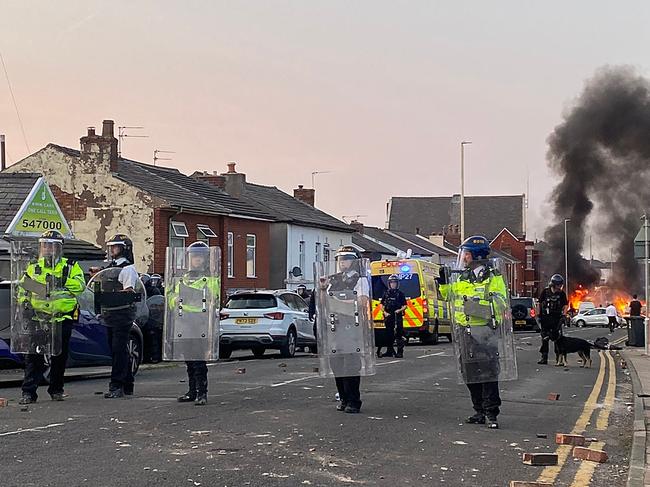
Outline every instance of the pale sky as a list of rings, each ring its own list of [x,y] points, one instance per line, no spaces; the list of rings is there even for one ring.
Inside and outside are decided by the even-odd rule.
[[[150,163],[154,149],[176,151],[170,164],[189,174],[195,170],[225,171],[227,161],[235,160],[250,182],[277,186],[290,193],[298,184],[311,185],[311,171],[333,171],[316,177],[317,206],[336,216],[359,215],[366,224],[384,226],[387,199],[393,195],[448,195],[460,191],[459,141],[472,140],[466,154],[466,194],[514,194],[526,192],[526,172],[530,175],[529,238],[540,237],[551,214],[543,206],[555,179],[545,168],[546,138],[589,76],[602,64],[631,64],[648,75],[650,36],[650,3],[646,1],[615,2],[593,1],[286,1],[3,1],[0,10],[0,51],[4,57],[32,153],[50,142],[77,148],[87,125],[101,126],[102,119],[113,118],[117,125],[144,125],[147,139],[126,139],[123,156]],[[6,133],[10,162],[28,155],[4,75],[0,70],[0,133]]]

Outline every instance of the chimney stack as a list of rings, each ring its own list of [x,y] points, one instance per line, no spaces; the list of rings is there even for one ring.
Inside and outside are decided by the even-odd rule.
[[[114,136],[114,120],[104,120],[102,126],[102,136],[96,134],[95,127],[88,127],[87,135],[80,139],[81,151],[82,158],[98,167],[102,166],[106,172],[117,172],[117,163],[118,141]],[[89,168],[89,170],[97,171],[97,168]]]
[[[305,189],[303,185],[299,185],[298,188],[294,189],[294,198],[313,207],[315,204],[315,189],[310,188],[306,188]]]
[[[240,173],[236,172],[236,162],[227,162],[228,171],[220,176],[225,177],[225,191],[232,196],[239,197],[243,194],[246,182],[246,176],[244,173]]]
[[[365,233],[364,232],[364,227],[363,223],[357,220],[353,220],[352,222],[351,220],[350,226],[357,232],[361,234]]]
[[[220,175],[215,171],[211,175],[206,171],[201,172],[197,171],[190,176],[195,179],[200,180],[217,187],[221,189],[225,189],[226,179],[224,176]]]

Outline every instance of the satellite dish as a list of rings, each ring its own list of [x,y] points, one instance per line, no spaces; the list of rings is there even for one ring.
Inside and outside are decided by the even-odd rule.
[[[290,273],[294,277],[299,277],[303,275],[300,267],[296,266],[294,266]]]

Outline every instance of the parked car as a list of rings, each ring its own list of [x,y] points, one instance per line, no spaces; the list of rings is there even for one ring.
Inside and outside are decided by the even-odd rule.
[[[537,299],[530,297],[511,297],[511,307],[513,326],[515,330],[530,329],[535,331],[539,331],[539,325],[537,319],[537,311],[536,313]]]
[[[590,326],[594,326],[609,327],[609,320],[606,314],[606,308],[594,308],[592,309],[586,309],[577,313],[571,320],[571,324],[581,327]],[[619,326],[625,325],[625,320],[617,312],[617,319]]]
[[[316,341],[314,323],[308,318],[308,305],[296,292],[285,290],[251,291],[240,292],[230,296],[220,314],[221,335],[219,352],[220,358],[229,358],[233,350],[244,349],[251,349],[255,357],[262,357],[267,349],[278,349],[282,357],[289,358],[294,356],[298,347],[308,347],[312,353],[316,353]]]
[[[95,313],[94,309],[92,292],[87,290],[79,296],[80,313],[78,325],[73,328],[70,344],[68,366],[97,365],[111,365],[111,355],[108,343],[107,328]],[[0,363],[6,366],[14,367],[23,365],[24,358],[23,354],[13,354],[10,350],[10,281],[1,281],[0,286],[0,316]],[[128,346],[134,374],[138,371],[143,355],[143,336],[139,324],[133,323],[130,333]]]

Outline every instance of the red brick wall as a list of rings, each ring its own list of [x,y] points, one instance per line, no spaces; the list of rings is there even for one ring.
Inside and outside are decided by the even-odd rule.
[[[170,217],[173,221],[184,222],[190,236],[186,240],[186,246],[195,241],[198,230],[197,224],[206,224],[217,234],[217,238],[210,238],[209,242],[211,246],[220,246],[222,255],[223,291],[235,288],[269,288],[270,230],[270,222],[238,218],[202,215],[189,213],[177,213],[171,210],[161,209],[156,209],[154,213],[154,267],[153,272],[164,274],[165,268],[166,252],[169,242],[169,225]],[[246,278],[246,238],[247,234],[256,234],[256,278]],[[234,240],[234,270],[235,278],[227,278],[226,246],[227,238],[227,232],[233,232]]]
[[[516,295],[525,295],[525,277],[526,255],[526,241],[515,239],[508,231],[502,231],[491,244],[496,249],[501,250],[509,254],[520,262],[514,265],[516,269],[516,283],[511,283],[511,294]]]
[[[62,191],[58,186],[51,184],[50,188],[67,221],[70,222],[74,220],[79,221],[86,219],[87,206],[83,200],[74,196],[73,194]]]

